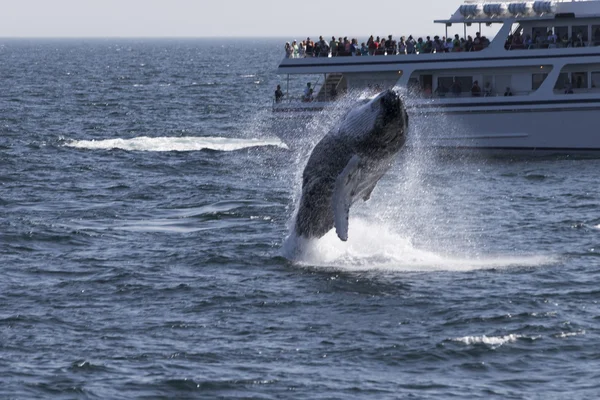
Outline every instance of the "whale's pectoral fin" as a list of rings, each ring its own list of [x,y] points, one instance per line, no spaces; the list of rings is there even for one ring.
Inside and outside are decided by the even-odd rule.
[[[333,195],[334,222],[337,235],[342,241],[346,241],[348,237],[348,228],[349,210],[352,203],[353,197],[357,193],[358,185],[360,181],[361,171],[359,167],[360,157],[354,155],[350,160],[344,169],[336,179]]]
[[[368,201],[379,180],[380,180],[383,175],[383,173],[379,174],[376,174],[378,175],[372,177],[372,184],[365,189],[361,194],[364,201]]]
[[[367,188],[362,197],[364,201],[368,201],[369,200],[372,193],[377,184],[377,181],[375,181],[371,186]]]

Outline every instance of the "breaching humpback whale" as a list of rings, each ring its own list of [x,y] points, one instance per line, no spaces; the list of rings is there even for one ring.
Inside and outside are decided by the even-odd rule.
[[[296,219],[295,230],[297,235],[307,238],[320,238],[335,226],[337,235],[344,242],[348,237],[348,220],[350,206],[358,199],[368,200],[378,181],[390,167],[395,156],[405,143],[405,132],[408,127],[408,118],[403,104],[398,93],[390,89],[379,94],[368,102],[353,109],[341,120],[337,127],[328,133],[314,148],[303,172],[302,195]]]

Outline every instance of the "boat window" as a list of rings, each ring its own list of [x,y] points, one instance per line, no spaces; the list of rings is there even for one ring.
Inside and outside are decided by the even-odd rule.
[[[511,25],[511,33],[513,34],[517,33],[524,34],[523,27],[520,23],[516,23],[516,22]]]
[[[582,25],[580,26],[573,26],[572,31],[572,40],[576,47],[578,42],[583,42],[584,46],[588,41],[588,26],[586,25]]]
[[[572,81],[571,82],[574,89],[587,89],[588,86],[587,81],[587,72],[572,72],[571,77]]]
[[[433,75],[427,74],[429,75],[420,75],[419,78],[420,89],[431,94],[432,89],[433,85]]]
[[[599,88],[600,86],[600,72],[592,72],[591,75],[591,84],[592,88]]]
[[[481,87],[484,96],[491,96],[495,94],[494,81],[494,76],[490,75],[484,75]]]
[[[546,37],[547,31],[548,33],[548,28],[544,27],[534,27],[532,32],[533,36],[534,39],[539,36]]]
[[[592,41],[594,46],[599,46],[600,44],[600,25],[593,25],[592,28]]]
[[[554,33],[556,36],[559,44],[564,43],[568,43],[568,26],[558,26],[554,28]]]
[[[535,45],[539,48],[547,48],[548,46],[547,40],[548,34],[547,35],[548,29],[545,27],[533,27],[532,43]]]
[[[537,90],[542,84],[548,75],[547,73],[535,73],[533,74],[532,75],[532,90]]]
[[[506,89],[504,88],[508,88],[512,87],[512,76],[510,75],[496,75],[495,78],[495,82],[493,86],[494,86],[497,92],[502,93]]]
[[[439,77],[437,81],[436,93],[440,96],[445,96],[447,92],[448,93],[454,82],[454,79],[451,77]]]
[[[560,90],[564,89],[569,81],[569,74],[565,72],[561,72],[555,84],[554,90]]]
[[[438,94],[442,95],[449,92],[451,94],[456,95],[460,95],[466,93],[470,94],[471,88],[473,85],[473,76],[455,76],[453,77],[439,77],[438,80],[437,90]]]
[[[511,27],[511,34],[514,35],[519,34],[519,35],[524,37],[526,33],[530,34],[531,33],[531,29],[529,26],[526,31],[525,29],[522,25],[518,23],[514,23]]]
[[[519,33],[520,35],[524,37],[527,35],[531,36],[532,30],[532,28],[530,27],[524,27],[520,25],[519,25],[517,29],[514,30],[513,34]]]

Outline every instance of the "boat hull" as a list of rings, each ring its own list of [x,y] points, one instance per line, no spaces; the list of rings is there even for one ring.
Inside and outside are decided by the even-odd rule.
[[[571,106],[567,108],[559,105],[533,106],[518,108],[488,108],[449,110],[437,109],[413,112],[411,122],[413,141],[415,145],[447,148],[464,148],[493,150],[497,152],[524,151],[532,151],[562,153],[600,153],[600,126],[598,122],[600,115],[600,103],[592,106]]]

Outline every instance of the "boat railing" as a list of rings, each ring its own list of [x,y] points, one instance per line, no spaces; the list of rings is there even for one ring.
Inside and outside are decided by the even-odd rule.
[[[595,47],[600,46],[600,41],[590,41],[584,42],[578,45],[570,42],[565,43],[561,41],[556,43],[547,43],[515,44],[511,44],[507,45],[507,50],[533,50],[538,49],[561,48],[574,48]]]
[[[476,98],[480,99],[485,98],[501,97],[505,97],[505,91],[500,91],[491,90],[488,92],[483,91],[478,94],[474,94],[470,91],[466,91],[459,93],[451,93],[449,92],[445,93],[423,94],[419,96],[424,99],[431,98],[429,99],[436,98],[452,99],[465,98]],[[518,91],[510,90],[510,96],[526,96],[536,91],[533,90],[526,90]]]
[[[473,44],[467,49],[463,48],[461,43],[461,47],[444,48],[442,51],[433,50],[429,52],[419,52],[415,50],[411,53],[388,49],[389,48],[371,50],[367,53],[362,53],[358,50],[356,53],[336,51],[319,52],[318,54],[309,53],[301,54],[284,54],[284,58],[288,59],[319,58],[353,57],[358,56],[366,57],[375,56],[388,56],[409,55],[428,54],[445,53],[468,52],[474,52],[481,51],[489,47],[489,44]],[[511,43],[507,42],[505,45],[506,50],[530,50],[556,48],[568,48],[591,47],[600,46],[600,37],[595,37],[592,39],[578,42],[571,39],[567,41],[563,40],[557,40],[555,44],[546,40],[538,43]]]
[[[556,88],[553,90],[555,95],[556,94],[570,94],[568,95],[577,94],[596,94],[596,95],[600,92],[600,88],[593,87],[591,88],[573,88],[569,91],[565,88],[558,89]]]
[[[273,109],[305,109],[322,108],[335,102],[333,99],[322,101],[307,101],[301,96],[296,96],[277,101],[273,100],[272,105]],[[487,93],[482,93],[479,95],[474,95],[469,91],[464,92],[455,94],[453,93],[440,94],[436,93],[430,95],[426,94],[413,94],[414,98],[419,98],[424,100],[431,99],[454,99],[499,97],[503,97],[504,93],[494,91]],[[511,96],[520,96],[529,95],[535,91],[511,91]]]
[[[320,110],[333,103],[330,101],[305,101],[303,97],[292,97],[287,99],[282,99],[278,101],[273,100],[272,105],[272,109],[275,111],[311,111]]]
[[[472,52],[481,51],[488,47],[490,43],[486,42],[485,44],[471,43],[466,49],[464,41],[459,47],[445,47],[439,51],[434,48],[430,50],[432,51],[420,52],[415,48],[415,50],[411,52],[406,51],[400,51],[396,49],[390,48],[369,49],[368,53],[364,53],[359,50],[354,53],[345,51],[329,50],[326,52],[313,53],[309,52],[304,54],[296,53],[289,54],[284,52],[284,58],[288,59],[317,58],[327,58],[365,56],[385,56],[428,54],[443,53],[466,52]],[[443,42],[441,46],[445,46]]]
[[[478,45],[474,45],[471,49],[467,50],[460,48],[453,48],[446,51],[432,51],[428,53],[420,53],[416,51],[412,53],[397,52],[384,50],[384,51],[379,50],[371,54],[350,54],[352,53],[337,54],[330,52],[325,55],[321,54],[316,56],[311,54],[297,55],[285,55],[285,59],[320,58],[353,57],[358,56],[366,57],[377,56],[391,56],[408,55],[429,54],[446,53],[469,52],[475,52],[484,50],[488,46]],[[600,46],[600,40],[591,40],[578,44],[570,42],[558,41],[557,43],[553,43],[543,42],[545,43],[515,44],[511,43],[504,46],[508,50],[530,50],[556,48],[570,48],[593,47]]]
[[[449,49],[446,51],[437,51],[425,52],[421,53],[417,51],[410,53],[405,52],[381,51],[376,51],[372,53],[364,54],[358,53],[354,54],[350,53],[338,54],[340,53],[335,54],[330,52],[326,55],[319,55],[315,56],[310,54],[299,55],[290,55],[285,54],[285,59],[324,58],[351,57],[355,57],[392,56],[414,55],[423,54],[449,53],[462,52],[473,52],[480,51],[484,49],[489,46],[478,45],[474,45],[471,49],[465,50],[461,48],[455,49]]]

